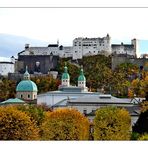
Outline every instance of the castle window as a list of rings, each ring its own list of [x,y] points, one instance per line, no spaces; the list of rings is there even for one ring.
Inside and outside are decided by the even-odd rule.
[[[21,93],[20,97],[23,98],[23,95]]]
[[[30,98],[30,95],[28,93],[28,98]]]
[[[87,110],[85,108],[83,111],[84,116],[85,115],[87,114]]]

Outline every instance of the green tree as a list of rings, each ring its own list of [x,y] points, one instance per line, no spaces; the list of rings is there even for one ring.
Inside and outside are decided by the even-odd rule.
[[[46,116],[41,126],[41,135],[43,140],[88,140],[89,136],[89,123],[88,119],[81,114],[81,113],[74,109],[70,109],[66,108],[68,109],[58,109],[52,112],[48,112],[47,111]]]
[[[97,140],[129,140],[130,138],[130,133],[131,119],[129,113],[124,109],[122,109],[114,107],[103,107],[105,108],[101,108],[96,111],[96,115],[94,119],[94,139]]]
[[[30,117],[25,113],[19,110],[14,106],[8,106],[6,107],[0,107],[0,140],[38,140],[39,138],[39,131],[37,127],[35,122],[31,121]]]

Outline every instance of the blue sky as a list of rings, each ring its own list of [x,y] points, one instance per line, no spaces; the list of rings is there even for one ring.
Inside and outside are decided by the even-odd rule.
[[[148,40],[140,40],[139,44],[139,48],[142,50],[139,52],[143,53],[147,53],[148,55]]]

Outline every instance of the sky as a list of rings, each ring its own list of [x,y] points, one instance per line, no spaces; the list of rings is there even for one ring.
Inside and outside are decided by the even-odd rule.
[[[108,32],[113,42],[130,42],[134,38],[141,40],[145,40],[141,47],[140,53],[144,53],[147,52],[146,47],[148,50],[148,19],[147,21],[148,8],[139,8],[140,6],[144,7],[148,5],[145,0],[141,0],[142,3],[136,0],[134,2],[128,1],[128,5],[124,1],[120,1],[120,3],[116,0],[113,1],[116,3],[111,3],[111,1],[103,0],[98,4],[96,0],[87,1],[79,0],[71,1],[71,3],[67,0],[58,1],[56,0],[47,3],[47,0],[37,1],[28,1],[30,0],[22,1],[16,0],[10,1],[7,0],[0,2],[0,6],[4,6],[5,8],[0,7],[0,33],[18,35],[27,37],[46,41],[50,43],[56,43],[58,39],[62,45],[72,45],[72,40],[77,37],[104,37]],[[136,6],[133,8],[124,8],[127,6]],[[99,8],[102,6],[106,6],[106,8]],[[112,8],[108,8],[108,6],[112,6]],[[123,8],[118,8],[122,6]]]

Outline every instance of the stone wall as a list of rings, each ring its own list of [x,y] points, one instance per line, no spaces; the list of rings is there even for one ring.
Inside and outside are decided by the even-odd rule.
[[[148,62],[148,59],[146,58],[134,58],[123,56],[113,56],[112,59],[112,70],[113,70],[119,65],[123,63],[129,63],[136,64],[138,67],[143,66],[144,68],[145,63]]]
[[[32,74],[36,72],[38,73],[47,74],[50,70],[51,69],[56,69],[58,62],[59,58],[58,56],[48,55],[19,55],[17,65],[17,71],[21,73],[24,73],[26,65],[28,66],[28,69],[29,73],[33,73]]]

